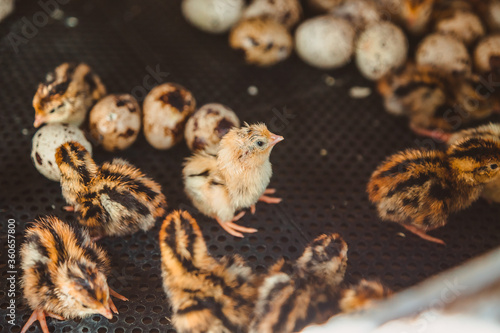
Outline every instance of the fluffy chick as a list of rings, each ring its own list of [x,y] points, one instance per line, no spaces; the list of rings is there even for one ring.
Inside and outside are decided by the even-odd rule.
[[[460,141],[449,148],[446,154],[442,152],[411,149],[395,154],[382,163],[373,174],[368,185],[369,198],[377,207],[378,213],[382,219],[400,223],[407,229],[424,239],[438,243],[445,244],[442,240],[429,236],[426,232],[445,225],[449,214],[467,208],[479,197],[483,185],[495,178],[499,174],[500,152],[500,143],[489,139],[472,138]]]
[[[79,126],[84,122],[88,110],[100,99],[106,95],[106,89],[98,75],[92,72],[91,68],[85,63],[63,63],[52,72],[48,73],[44,83],[40,83],[33,100],[33,106],[35,110],[35,116],[34,127],[38,127],[45,123],[67,123]]]
[[[163,218],[166,212],[166,197],[162,194],[160,185],[145,175],[137,168],[122,159],[115,159],[111,162],[106,162],[101,167],[97,166],[86,149],[79,143],[71,141],[59,147],[56,152],[56,161],[61,171],[61,185],[62,193],[67,202],[78,215],[79,222],[90,230],[92,237],[99,238],[105,236],[120,236],[133,233],[140,230],[148,230],[153,227],[156,221]]]
[[[249,332],[253,333],[294,332],[302,330],[306,325],[323,322],[335,313],[336,308],[334,304],[338,298],[339,285],[343,280],[347,263],[347,245],[338,234],[319,236],[307,247],[302,255],[291,267],[291,274],[283,259],[273,266],[259,289],[259,294]]]
[[[164,221],[159,234],[162,274],[164,289],[172,305],[173,311],[172,321],[178,333],[196,333],[200,332],[221,333],[244,332],[248,327],[256,296],[258,282],[251,270],[239,256],[227,257],[219,261],[210,256],[198,225],[188,212],[174,211]]]
[[[26,238],[21,248],[21,265],[24,273],[21,282],[24,296],[33,313],[23,328],[21,332],[25,333],[34,322],[38,320],[44,333],[49,333],[45,317],[49,316],[61,320],[87,317],[93,314],[100,314],[109,319],[113,317],[112,312],[119,313],[109,295],[111,295],[125,301],[128,300],[110,289],[107,283],[106,276],[109,271],[109,261],[105,252],[93,243],[86,232],[67,224],[55,217],[48,217],[40,219],[26,230]]]
[[[396,115],[405,115],[409,117],[412,130],[420,135],[434,137],[440,140],[444,139],[440,136],[443,131],[449,131],[471,121],[485,118],[491,115],[495,108],[495,100],[491,94],[485,94],[480,90],[484,88],[480,77],[476,75],[454,75],[443,73],[429,66],[418,66],[412,63],[407,63],[406,67],[387,75],[378,81],[378,90],[384,100],[384,105],[387,111]]]
[[[431,18],[434,5],[437,0],[376,0],[382,14],[392,20],[393,18],[410,32],[413,34],[422,34],[426,29]]]
[[[246,124],[243,128],[233,128],[222,138],[217,155],[210,155],[206,153],[197,153],[187,159],[183,171],[185,187],[185,192],[199,211],[208,216],[215,218],[222,228],[232,235],[238,237],[243,237],[242,232],[248,233],[257,231],[256,229],[243,227],[233,223],[244,215],[243,211],[235,217],[235,211],[250,207],[253,213],[255,209],[255,203],[260,200],[269,203],[278,203],[282,200],[264,195],[274,193],[274,189],[267,189],[272,173],[272,168],[269,160],[270,154],[275,144],[283,140],[283,137],[271,133],[264,124],[256,124],[250,125]]]
[[[340,309],[343,313],[347,313],[372,307],[374,302],[384,299],[391,295],[393,292],[379,282],[362,279],[358,284],[349,287],[342,290],[339,303]]]

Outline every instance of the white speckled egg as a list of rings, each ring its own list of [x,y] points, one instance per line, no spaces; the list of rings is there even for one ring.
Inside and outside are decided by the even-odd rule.
[[[196,102],[191,92],[180,85],[173,83],[167,83],[154,87],[146,97],[143,104],[143,122],[144,134],[148,142],[157,149],[169,149],[182,140],[186,121],[196,108]]]
[[[299,22],[302,14],[302,8],[300,2],[297,0],[255,0],[243,11],[243,18],[264,17],[268,17],[289,28],[290,28]]]
[[[135,98],[128,94],[124,94],[118,95],[115,94],[107,96],[99,101],[92,109],[89,117],[90,127],[90,131],[93,138],[102,145],[105,150],[110,151],[124,150],[134,143],[137,137],[141,127],[141,110],[139,105]]]
[[[240,21],[232,30],[229,37],[229,42],[232,49],[243,51],[246,63],[262,66],[270,66],[284,60],[289,57],[293,46],[293,41],[291,36],[286,27],[270,18],[260,17],[256,18],[251,18]]]
[[[189,149],[193,151],[204,150],[210,153],[215,153],[217,149],[218,144],[223,136],[233,127],[239,127],[240,123],[239,119],[232,109],[226,106],[216,103],[211,103],[203,106],[192,115],[186,124],[185,135],[186,142]]]
[[[491,70],[490,61],[492,56],[500,57],[500,34],[488,36],[479,42],[474,52],[474,60],[476,68],[479,72],[487,72]]]
[[[349,62],[354,49],[354,45],[355,31],[350,23],[346,20],[342,18],[337,18],[330,15],[319,16],[305,21],[297,28],[295,35],[295,46],[298,56],[304,61],[312,66],[324,69],[330,69],[342,66]]]
[[[360,35],[356,43],[356,64],[362,75],[371,80],[377,80],[392,70],[397,68],[403,65],[407,59],[408,47],[408,42],[406,37],[402,30],[397,26],[389,22],[381,22],[370,26],[364,31]]]
[[[182,12],[187,21],[201,30],[211,33],[222,33],[228,31],[241,17],[245,4],[244,0],[182,0]]]
[[[90,143],[85,137],[84,133],[77,126],[66,124],[55,123],[46,125],[38,130],[32,138],[32,145],[31,158],[37,170],[48,179],[55,181],[60,181],[60,171],[56,162],[55,157],[56,149],[66,142],[75,141],[81,144],[92,154],[92,147]]]
[[[346,19],[351,23],[355,30],[359,32],[363,30],[368,26],[375,23],[382,21],[382,16],[377,6],[373,0],[349,0],[351,1],[346,1],[329,12],[334,16]]]
[[[435,26],[435,32],[452,36],[463,42],[466,45],[470,45],[485,34],[485,29],[478,16],[472,12],[456,10],[453,15],[440,19]]]
[[[431,34],[426,37],[419,45],[416,52],[416,63],[419,65],[429,65],[450,73],[471,73],[471,61],[467,50],[464,44],[458,40],[450,36],[438,34]]]

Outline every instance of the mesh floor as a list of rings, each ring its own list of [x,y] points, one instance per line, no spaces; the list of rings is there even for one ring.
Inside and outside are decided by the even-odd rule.
[[[271,157],[274,173],[271,184],[285,200],[279,205],[258,204],[256,215],[247,214],[240,224],[258,228],[259,232],[243,239],[235,239],[227,234],[213,221],[196,212],[182,191],[181,164],[189,152],[184,143],[168,151],[155,151],[142,137],[129,149],[116,155],[126,158],[161,184],[171,209],[183,208],[191,211],[198,220],[212,254],[219,256],[234,252],[242,254],[256,270],[262,271],[279,257],[296,258],[308,242],[321,233],[336,232],[341,234],[349,245],[348,282],[364,277],[380,279],[391,288],[399,290],[500,245],[499,207],[480,201],[467,210],[451,217],[448,226],[431,233],[447,242],[445,248],[408,235],[397,224],[380,222],[364,190],[373,170],[384,157],[399,150],[418,145],[417,138],[408,131],[405,119],[397,119],[384,112],[380,98],[374,93],[366,99],[351,99],[348,93],[351,86],[374,86],[361,78],[352,65],[337,71],[325,72],[308,67],[295,56],[283,63],[268,69],[249,67],[228,47],[227,36],[209,36],[188,25],[180,14],[180,1],[149,0],[73,1],[60,7],[66,17],[77,17],[77,27],[69,27],[74,20],[52,20],[15,48],[11,45],[13,33],[22,36],[24,22],[42,9],[34,1],[19,1],[17,12],[0,25],[0,171],[1,257],[0,266],[2,287],[7,277],[7,219],[16,219],[16,247],[19,251],[26,223],[40,216],[51,214],[70,220],[74,216],[61,210],[64,203],[58,183],[47,180],[36,171],[30,160],[31,138],[35,131],[32,126],[34,114],[31,104],[37,85],[48,71],[65,61],[85,61],[100,75],[110,93],[131,93],[140,99],[144,97],[143,80],[152,68],[168,74],[164,81],[178,82],[192,91],[200,105],[211,102],[223,103],[234,109],[242,120],[250,122],[263,121],[286,139],[274,149]],[[113,271],[109,279],[110,286],[130,299],[130,302],[116,301],[120,314],[109,321],[97,315],[80,321],[48,321],[51,332],[175,332],[169,321],[170,308],[162,289],[157,225],[152,231],[122,238],[109,238],[100,242],[112,259]],[[0,332],[18,332],[31,313],[21,299],[18,286],[16,326],[7,323],[6,310],[10,299],[6,288],[0,288]],[[99,163],[111,159],[112,155],[96,148],[94,156]],[[337,79],[334,87],[325,84],[326,73]],[[252,97],[247,91],[249,86],[258,87],[258,94]],[[33,325],[29,332],[40,332],[39,325]]]

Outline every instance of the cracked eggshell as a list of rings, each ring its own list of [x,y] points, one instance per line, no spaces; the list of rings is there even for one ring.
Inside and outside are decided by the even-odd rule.
[[[154,148],[163,150],[171,148],[176,144],[182,140],[186,121],[196,108],[196,102],[191,92],[180,85],[173,83],[167,83],[154,87],[146,97],[143,104],[143,124],[144,134],[147,140]]]
[[[452,16],[443,18],[436,23],[435,28],[435,32],[452,36],[461,41],[466,45],[470,45],[485,34],[485,29],[479,17],[474,13],[467,11],[455,10]]]
[[[268,17],[285,26],[289,29],[298,23],[302,15],[302,8],[299,0],[255,0],[243,11],[243,18],[264,17]]]
[[[408,42],[406,37],[402,30],[397,26],[389,22],[382,22],[370,26],[364,31],[360,35],[356,43],[356,64],[362,75],[371,80],[377,80],[389,72],[401,66],[406,62],[408,50]]]
[[[464,44],[451,36],[438,34],[431,34],[426,37],[419,45],[416,52],[416,63],[419,65],[428,65],[449,73],[471,73],[471,60],[468,52]]]
[[[492,56],[500,57],[500,34],[495,34],[497,35],[492,35],[485,38],[479,42],[474,52],[474,60],[476,68],[479,72],[487,72],[491,71],[490,60]]]
[[[273,65],[288,58],[291,53],[293,46],[293,41],[289,32],[285,26],[269,18],[258,17],[243,20],[233,27],[229,37],[229,42],[231,47],[236,50],[241,50],[244,54],[247,63],[265,67]]]
[[[75,141],[81,144],[92,154],[92,147],[90,143],[85,137],[84,133],[77,126],[66,124],[55,123],[46,125],[39,129],[32,138],[32,145],[31,158],[37,170],[48,179],[55,181],[60,181],[60,171],[56,162],[55,157],[56,149],[66,142]]]
[[[222,33],[228,31],[241,17],[245,4],[244,0],[183,0],[181,5],[183,14],[187,21],[200,30],[210,33]]]
[[[212,153],[216,153],[218,145],[222,137],[233,127],[240,127],[240,121],[239,119],[232,109],[224,105],[216,103],[211,103],[203,106],[190,117],[186,125],[185,134],[186,143],[191,151],[198,151],[203,150]]]
[[[333,69],[344,65],[348,63],[353,53],[354,47],[355,30],[351,24],[346,20],[342,18],[337,18],[330,15],[324,15],[304,21],[297,29],[295,35],[295,46],[298,56],[305,62],[312,66],[324,69]]]
[[[133,144],[136,140],[141,127],[141,110],[139,105],[135,98],[129,94],[109,95],[102,99],[92,108],[89,118],[91,135],[105,150],[110,151],[124,150]]]

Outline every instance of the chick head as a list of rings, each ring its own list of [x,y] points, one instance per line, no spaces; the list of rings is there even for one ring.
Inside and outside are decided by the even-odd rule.
[[[265,124],[259,123],[250,125],[246,123],[244,127],[231,129],[222,139],[220,145],[219,156],[226,161],[238,161],[248,167],[258,167],[268,160],[270,154],[273,148],[276,144],[284,139],[283,137],[272,133],[268,130]]]
[[[73,141],[65,143],[56,149],[55,159],[61,173],[67,177],[74,179],[80,179],[87,182],[90,178],[90,174],[96,172],[97,168],[88,151],[80,143]]]
[[[347,264],[347,253],[348,247],[344,240],[337,234],[332,234],[328,235],[324,234],[315,239],[311,244],[307,246],[302,255],[296,262],[295,267],[298,274],[307,277],[321,281],[325,281],[330,285],[336,285],[342,282]]]
[[[432,11],[435,0],[404,0],[402,2],[401,15],[407,28],[412,31],[418,29],[418,25],[425,21],[430,15]]]
[[[489,138],[472,137],[464,139],[451,146],[447,152],[450,159],[450,163],[453,168],[459,172],[459,178],[466,180],[470,185],[487,183],[500,174],[500,141]]]
[[[59,267],[56,279],[56,285],[63,295],[60,295],[60,298],[68,297],[68,301],[72,308],[76,308],[76,310],[82,314],[100,314],[109,319],[113,318],[109,303],[109,289],[106,277],[103,272],[98,269],[95,263],[89,262],[83,259],[67,261]]]

